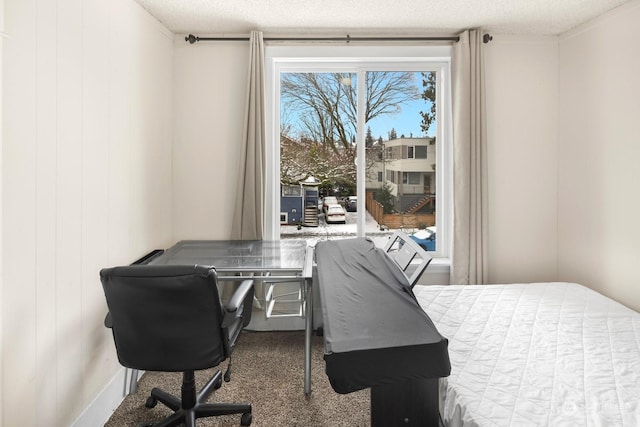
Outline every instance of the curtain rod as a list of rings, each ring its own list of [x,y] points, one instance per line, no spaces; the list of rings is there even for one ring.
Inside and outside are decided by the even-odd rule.
[[[459,41],[459,36],[425,37],[351,37],[349,34],[344,37],[264,37],[263,41],[343,41],[347,43],[354,41],[452,41],[456,42]],[[246,41],[250,40],[249,37],[200,37],[190,34],[184,39],[191,44],[202,41]]]

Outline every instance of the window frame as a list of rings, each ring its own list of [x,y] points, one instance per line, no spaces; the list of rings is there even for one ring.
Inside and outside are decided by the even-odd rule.
[[[280,120],[280,72],[357,72],[357,84],[364,86],[367,71],[437,71],[436,106],[437,121],[436,142],[437,164],[444,166],[436,168],[436,189],[439,201],[436,205],[436,225],[438,229],[438,244],[434,256],[448,263],[451,244],[452,210],[452,148],[451,77],[451,46],[335,46],[299,45],[295,46],[267,45],[265,49],[266,149],[265,239],[270,240],[280,240],[280,176],[279,172],[280,160],[279,126]],[[364,212],[365,206],[365,132],[364,111],[360,109],[357,127],[358,155],[358,212]],[[365,236],[364,215],[358,215],[357,236]],[[364,104],[364,99],[359,99],[360,104]]]

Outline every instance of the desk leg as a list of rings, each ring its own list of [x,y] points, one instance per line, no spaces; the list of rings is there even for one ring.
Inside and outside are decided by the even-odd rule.
[[[305,292],[305,349],[304,382],[304,391],[306,395],[311,395],[311,342],[313,330],[313,301],[311,285],[312,281],[311,277],[304,280]]]
[[[128,394],[130,395],[135,394],[137,390],[138,376],[138,369],[135,369],[125,368],[126,370],[129,374],[129,387]],[[126,374],[125,376],[125,383],[126,381]]]

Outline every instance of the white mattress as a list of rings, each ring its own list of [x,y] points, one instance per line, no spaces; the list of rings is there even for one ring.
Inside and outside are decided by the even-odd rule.
[[[440,382],[440,411],[445,424],[451,426],[640,426],[640,314],[580,285],[563,283],[469,286],[417,286],[413,289],[420,304],[434,322],[440,333],[449,339],[449,353],[452,367],[450,376]]]

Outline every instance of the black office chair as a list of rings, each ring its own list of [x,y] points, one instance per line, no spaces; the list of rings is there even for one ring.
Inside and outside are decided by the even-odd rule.
[[[217,287],[217,276],[214,268],[205,266],[135,265],[102,269],[100,275],[109,310],[108,321],[112,329],[118,357],[121,364],[127,368],[167,372],[183,372],[182,394],[181,399],[155,387],[146,402],[146,407],[153,408],[158,400],[176,412],[154,426],[168,427],[184,424],[188,427],[194,427],[196,418],[233,414],[242,414],[241,425],[250,426],[252,418],[250,404],[205,403],[209,395],[222,384],[222,374],[219,370],[207,383],[200,392],[196,391],[194,371],[215,367],[230,356],[242,330],[250,321],[253,298],[253,280],[244,280],[226,305],[221,304]],[[224,380],[229,381],[229,367]]]

